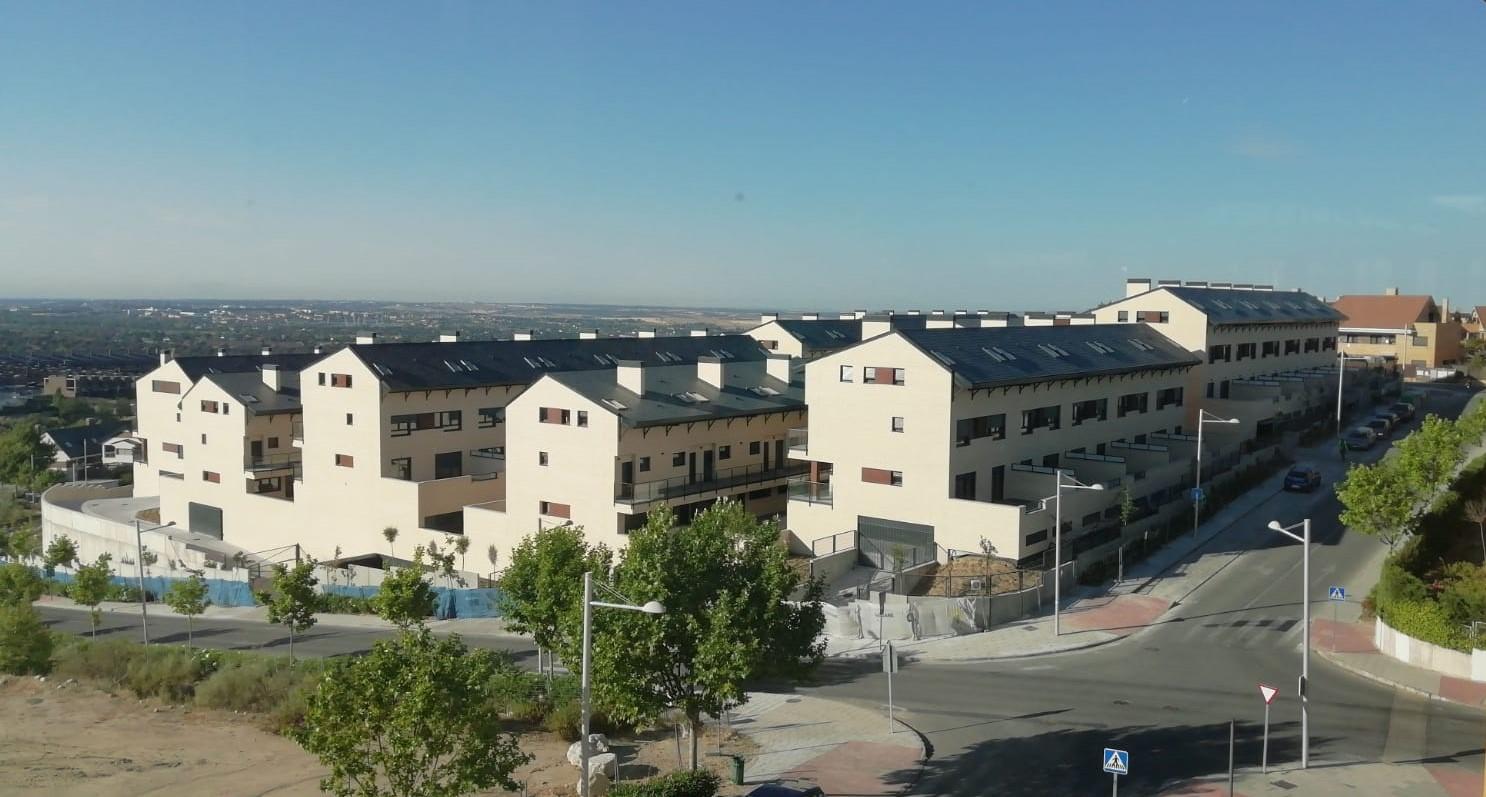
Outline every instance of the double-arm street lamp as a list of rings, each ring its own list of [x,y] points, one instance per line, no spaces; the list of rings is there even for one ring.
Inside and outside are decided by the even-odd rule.
[[[1196,455],[1196,473],[1192,498],[1194,507],[1193,512],[1193,535],[1196,536],[1200,522],[1200,515],[1202,499],[1201,494],[1201,480],[1202,472],[1201,468],[1203,449],[1203,428],[1208,423],[1235,424],[1241,423],[1238,418],[1222,418],[1203,409],[1199,410]]]
[[[1268,528],[1301,543],[1303,547],[1302,566],[1302,667],[1297,690],[1300,697],[1302,718],[1301,763],[1302,770],[1308,767],[1309,736],[1308,729],[1308,669],[1310,646],[1310,601],[1309,597],[1310,579],[1310,519],[1306,518],[1302,521],[1287,527],[1274,520],[1268,524]],[[1302,530],[1300,534],[1295,534],[1296,527]]]
[[[1065,471],[1060,468],[1054,468],[1055,482],[1055,493],[1053,497],[1055,506],[1055,521],[1054,528],[1055,550],[1054,583],[1054,612],[1055,636],[1061,636],[1060,613],[1060,588],[1062,564],[1061,553],[1061,494],[1064,488],[1099,491],[1105,489],[1102,484],[1084,484],[1069,476],[1065,477]]]
[[[627,598],[602,583],[595,584],[592,572],[585,572],[583,579],[583,617],[582,640],[580,769],[580,797],[590,797],[589,773],[590,743],[590,710],[591,634],[592,608],[598,607],[641,612],[653,615],[665,614],[665,607],[657,601],[652,600],[642,605],[635,605]],[[593,599],[595,585],[617,599],[626,602],[622,603],[600,602]]]
[[[141,623],[143,639],[143,644],[148,645],[149,641],[147,625],[147,596],[144,578],[144,561],[142,541],[142,533],[146,531],[154,531],[175,526],[175,521],[154,526],[147,529],[142,527],[141,522],[135,519],[136,532],[138,576],[141,608]]]

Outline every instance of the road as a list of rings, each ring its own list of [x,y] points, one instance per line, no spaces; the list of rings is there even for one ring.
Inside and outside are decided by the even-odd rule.
[[[1282,493],[1243,520],[1253,532],[1225,534],[1191,557],[1230,551],[1232,560],[1155,624],[1119,642],[1086,651],[1000,662],[907,664],[894,679],[895,703],[905,710],[899,715],[927,737],[935,753],[914,794],[1019,796],[1105,793],[1111,786],[1098,761],[1105,746],[1129,750],[1133,774],[1120,780],[1121,795],[1151,795],[1188,778],[1227,771],[1229,720],[1238,720],[1238,766],[1258,765],[1263,711],[1258,682],[1281,688],[1271,713],[1270,763],[1287,763],[1299,760],[1299,703],[1295,696],[1300,664],[1300,546],[1263,527],[1273,518],[1289,524],[1309,515],[1313,518],[1312,615],[1326,616],[1326,585],[1356,583],[1356,574],[1376,565],[1381,543],[1361,535],[1345,533],[1336,518],[1341,510],[1330,488],[1311,495]],[[1311,658],[1311,765],[1323,766],[1360,761],[1412,761],[1429,758],[1481,771],[1484,714],[1396,691],[1338,669],[1314,654]],[[832,660],[821,674],[822,685],[801,690],[821,696],[882,706],[886,677],[861,665]],[[1443,415],[1457,414],[1467,398],[1463,393],[1429,409]]]
[[[1157,623],[1118,642],[1090,650],[1027,659],[959,664],[911,662],[894,679],[899,716],[925,735],[934,753],[913,794],[1031,796],[1104,793],[1110,782],[1098,766],[1105,746],[1130,750],[1132,774],[1119,783],[1122,795],[1152,795],[1185,779],[1227,771],[1229,720],[1238,720],[1238,766],[1257,766],[1263,709],[1256,685],[1262,681],[1282,689],[1272,710],[1269,761],[1283,766],[1299,760],[1299,705],[1294,692],[1300,667],[1300,552],[1297,545],[1263,527],[1272,518],[1287,523],[1313,517],[1312,613],[1324,617],[1327,585],[1357,583],[1359,574],[1374,569],[1382,551],[1377,540],[1345,532],[1337,520],[1340,508],[1329,486],[1314,494],[1280,494],[1242,521],[1250,531],[1226,533],[1187,559],[1222,553],[1231,558],[1224,568],[1188,594]],[[1318,767],[1364,761],[1433,761],[1481,771],[1486,721],[1480,713],[1395,691],[1339,669],[1311,655],[1311,764]],[[876,707],[885,701],[885,678],[868,663],[830,659],[815,684],[799,691]],[[287,642],[280,627],[215,619],[196,623],[200,644],[233,649],[287,650]],[[300,655],[339,656],[365,651],[387,631],[321,625],[295,644]],[[467,637],[472,644],[509,650],[530,667],[535,652],[519,637]],[[42,614],[58,630],[87,633],[85,613],[47,608]],[[183,641],[184,621],[163,617],[150,620],[152,639]],[[138,616],[108,615],[99,634],[138,636]],[[1454,417],[1469,396],[1464,393],[1437,393],[1427,410]]]

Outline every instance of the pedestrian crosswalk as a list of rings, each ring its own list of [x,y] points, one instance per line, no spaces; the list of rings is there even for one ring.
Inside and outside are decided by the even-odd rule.
[[[1160,634],[1167,644],[1246,649],[1272,648],[1280,649],[1299,644],[1302,628],[1298,617],[1262,616],[1251,613],[1220,614],[1175,618],[1164,623]]]

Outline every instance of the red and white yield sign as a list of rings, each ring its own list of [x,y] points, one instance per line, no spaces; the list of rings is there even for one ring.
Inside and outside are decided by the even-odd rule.
[[[1260,683],[1258,686],[1266,706],[1270,704],[1278,692],[1277,688]]]

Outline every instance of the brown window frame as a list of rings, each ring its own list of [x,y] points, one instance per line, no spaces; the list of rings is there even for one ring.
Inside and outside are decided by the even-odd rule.
[[[203,481],[211,483],[220,483],[221,481],[220,473],[211,471],[203,470],[202,475]]]
[[[330,386],[337,388],[351,388],[353,385],[353,378],[351,374],[335,373],[330,373]]]
[[[152,380],[151,388],[153,392],[179,395],[181,392],[181,387],[179,382],[168,380]]]
[[[335,465],[339,467],[354,468],[354,455],[337,453],[335,456]]]

